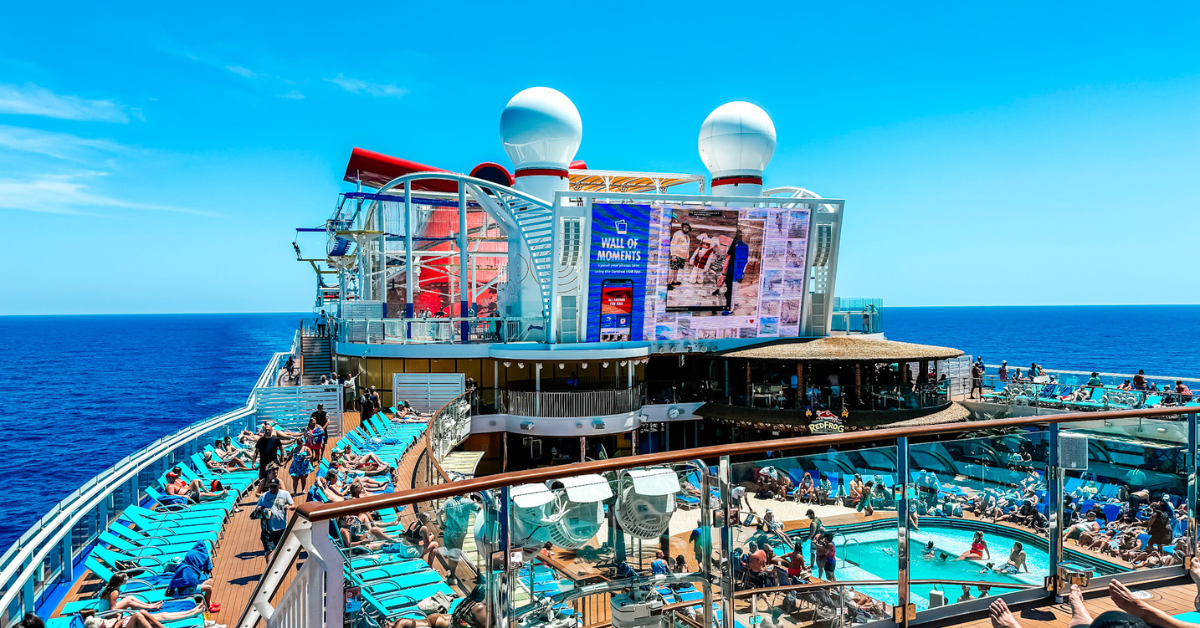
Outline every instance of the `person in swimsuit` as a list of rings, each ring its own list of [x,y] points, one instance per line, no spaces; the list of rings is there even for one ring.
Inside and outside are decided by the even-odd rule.
[[[835,571],[836,565],[836,549],[833,534],[826,532],[823,538],[823,545],[825,549],[824,560],[824,571],[826,579],[832,582],[836,581]]]
[[[341,537],[343,546],[347,549],[361,546],[371,552],[398,554],[405,558],[418,558],[428,555],[432,561],[432,551],[437,548],[437,542],[429,542],[424,549],[419,544],[412,544],[405,542],[410,539],[410,530],[406,530],[402,535],[406,539],[404,541],[389,536],[380,529],[363,521],[364,515],[347,515],[339,519]],[[372,535],[383,540],[372,540]]]
[[[792,552],[788,555],[787,568],[787,574],[792,584],[797,584],[802,582],[802,574],[809,569],[805,562],[803,554],[803,545],[797,542],[793,547]]]
[[[464,600],[453,614],[433,613],[422,619],[417,619],[409,617],[400,617],[390,624],[384,624],[385,628],[487,628],[488,615],[485,605],[473,599],[469,598]]]
[[[1026,563],[1026,555],[1020,542],[1015,542],[1006,563],[1000,567],[995,569],[996,573],[1007,574],[1018,574],[1023,567],[1027,574],[1029,569]]]
[[[232,471],[240,471],[249,470],[250,468],[244,461],[234,455],[227,458],[222,458],[213,451],[205,451],[202,455],[204,463],[208,469],[219,472]]]
[[[956,560],[980,559],[985,558],[990,559],[990,553],[986,541],[984,540],[982,531],[976,531],[973,538],[970,549],[959,556]]]
[[[115,573],[101,592],[99,596],[100,602],[97,610],[104,611],[130,609],[135,609],[140,611],[157,610],[162,607],[162,601],[154,603],[146,603],[134,596],[120,596],[120,590],[128,581],[128,575],[124,573]]]
[[[377,456],[373,453],[369,453],[362,455],[356,455],[351,452],[351,448],[348,443],[340,453],[335,451],[334,453],[338,454],[334,464],[343,463],[352,468],[363,471],[368,474],[375,474],[388,471],[391,468]]]
[[[168,483],[166,487],[166,491],[168,495],[186,497],[190,503],[197,504],[201,502],[202,498],[224,497],[227,491],[223,490],[219,493],[209,492],[205,491],[201,480],[192,480],[190,483],[182,479],[179,474],[179,469],[177,466],[173,471],[167,474]]]

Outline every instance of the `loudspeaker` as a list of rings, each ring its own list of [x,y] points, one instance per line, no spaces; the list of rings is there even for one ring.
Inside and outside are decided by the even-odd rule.
[[[1078,470],[1088,470],[1088,439],[1086,435],[1070,433],[1064,434],[1060,432],[1058,450],[1058,466],[1065,469]]]

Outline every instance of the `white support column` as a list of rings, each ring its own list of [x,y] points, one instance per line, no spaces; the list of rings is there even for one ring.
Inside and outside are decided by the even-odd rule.
[[[465,189],[463,185],[458,185],[458,202],[459,232],[458,236],[459,258],[459,288],[458,292],[461,305],[460,310],[460,316],[467,317],[469,312],[469,303],[466,296],[469,292],[468,275],[467,226],[467,214]],[[465,343],[469,340],[469,323],[464,322],[460,325],[461,341]]]
[[[404,194],[405,253],[406,292],[405,315],[407,319],[413,318],[414,288],[414,263],[412,230],[413,226],[410,190],[411,185],[406,182]],[[405,327],[411,330],[411,323],[406,323]],[[405,334],[406,338],[411,338],[411,332]]]

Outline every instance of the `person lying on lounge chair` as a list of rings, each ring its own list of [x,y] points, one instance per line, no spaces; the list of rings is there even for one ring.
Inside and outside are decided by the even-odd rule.
[[[418,521],[414,521],[401,535],[402,539],[393,538],[372,524],[366,515],[347,515],[339,519],[341,540],[344,548],[362,547],[372,552],[400,554],[404,558],[426,558],[431,561],[438,544],[430,538],[427,528]]]
[[[334,450],[331,454],[331,462],[334,464],[343,464],[349,467],[372,475],[385,472],[389,470],[390,466],[385,463],[373,453],[369,453],[362,455],[356,455],[351,452],[350,445],[346,445],[342,451]]]
[[[324,477],[320,477],[315,481],[315,485],[321,489],[328,502],[340,502],[346,500],[346,492],[345,487],[339,480],[338,475],[336,470],[330,469]]]
[[[181,478],[177,467],[173,471],[167,474],[167,481],[166,491],[168,495],[187,497],[190,503],[197,504],[201,502],[203,498],[224,497],[228,491],[223,490],[219,493],[205,491],[203,483],[199,480],[186,481]]]
[[[274,436],[280,438],[285,444],[304,438],[304,432],[295,432],[286,430],[281,427],[274,421],[265,421],[262,428],[271,427]]]
[[[486,605],[468,597],[453,614],[437,613],[432,613],[423,618],[399,617],[390,624],[384,624],[384,628],[451,628],[455,626],[461,626],[465,628],[485,628],[488,624],[488,617]]]
[[[369,477],[363,476],[354,479],[351,483],[350,488],[352,497],[357,497],[361,495],[354,495],[354,487],[359,487],[361,494],[376,494],[384,492],[389,484],[388,482],[382,482]]]
[[[165,628],[164,622],[174,622],[203,612],[204,608],[198,605],[195,609],[182,611],[159,613],[151,613],[146,610],[138,610],[130,614],[101,617],[92,609],[85,609],[79,613],[84,628]]]
[[[217,458],[223,461],[227,461],[233,457],[243,462],[248,464],[252,457],[251,452],[247,450],[236,447],[232,445],[232,440],[227,436],[223,440],[219,439],[214,442],[213,449]]]
[[[204,451],[203,458],[206,465],[211,470],[223,471],[250,470],[250,468],[240,459],[235,456],[231,456],[228,460],[222,459],[216,459],[212,451]]]
[[[433,413],[421,413],[412,408],[411,404],[408,400],[404,400],[400,406],[397,406],[397,410],[400,412],[402,417],[415,418],[431,418]]]

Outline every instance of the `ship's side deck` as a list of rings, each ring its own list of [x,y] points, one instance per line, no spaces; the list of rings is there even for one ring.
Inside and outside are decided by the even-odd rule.
[[[220,544],[213,553],[213,601],[221,606],[221,611],[211,616],[220,623],[232,623],[246,606],[266,566],[260,538],[260,523],[249,516],[257,501],[253,491],[247,491],[239,500],[236,511],[230,517],[223,527]],[[106,584],[90,571],[86,571],[73,585],[56,608],[53,616],[59,616],[65,605],[71,602],[95,598]],[[407,456],[401,466],[399,475],[402,482],[412,482],[419,474],[415,473],[415,465],[421,450],[413,448],[418,455]],[[350,432],[359,426],[360,418],[358,412],[346,411],[343,415],[343,432]],[[304,551],[290,570],[293,575],[304,561]],[[284,478],[286,469],[279,474],[285,488],[290,487],[291,478]],[[326,451],[326,458],[338,443],[338,439],[331,442]],[[289,575],[280,589],[280,596],[292,579]],[[304,500],[304,496],[293,494],[298,503]]]

